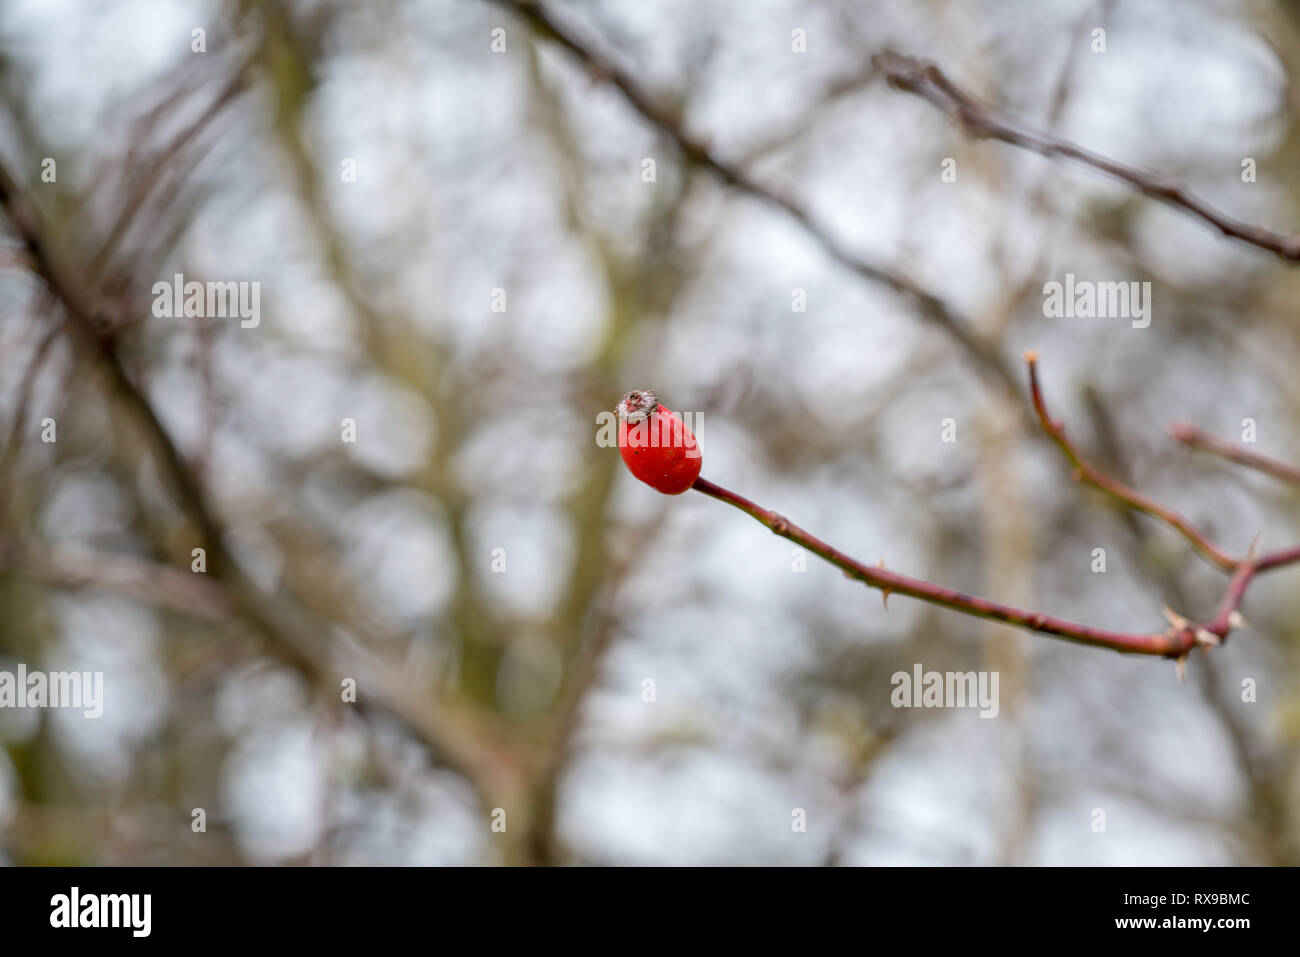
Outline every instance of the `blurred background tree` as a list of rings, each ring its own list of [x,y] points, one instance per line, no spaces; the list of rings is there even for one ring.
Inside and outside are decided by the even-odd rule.
[[[1298,863],[1297,579],[1284,570],[1253,585],[1243,611],[1251,626],[1176,677],[1170,663],[1101,653],[871,592],[702,495],[668,500],[634,481],[596,440],[596,416],[629,388],[654,387],[670,407],[700,413],[705,474],[824,535],[849,554],[968,591],[1110,628],[1158,630],[1162,604],[1195,618],[1213,613],[1223,581],[1167,529],[1077,485],[1034,423],[1016,357],[1038,350],[1055,410],[1096,463],[1180,510],[1233,553],[1300,540],[1296,488],[1178,446],[1165,432],[1178,419],[1233,438],[1252,419],[1261,452],[1299,463],[1295,267],[1096,173],[967,135],[948,115],[886,83],[872,57],[889,48],[934,60],[964,88],[1055,135],[1180,180],[1219,208],[1285,232],[1296,221],[1300,23],[1292,3],[1148,2],[558,2],[537,9],[469,0],[89,3],[79,0],[7,0],[0,9],[0,153],[9,221],[0,263],[0,666],[104,672],[105,714],[0,709],[0,855],[9,863]],[[919,664],[936,671],[997,670],[1001,713],[893,709],[890,676]],[[1152,323],[1045,317],[1042,287],[1066,277],[1152,283]],[[152,287],[174,278],[260,284],[260,323],[157,316]]]

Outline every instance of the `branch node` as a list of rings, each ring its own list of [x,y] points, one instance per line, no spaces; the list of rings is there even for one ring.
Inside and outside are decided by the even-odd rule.
[[[1218,635],[1204,628],[1198,628],[1195,632],[1195,637],[1198,643],[1207,648],[1217,646],[1222,643],[1222,638]]]

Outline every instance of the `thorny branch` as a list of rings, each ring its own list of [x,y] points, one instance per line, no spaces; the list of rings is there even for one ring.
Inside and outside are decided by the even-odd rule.
[[[1182,658],[1196,645],[1217,645],[1240,620],[1238,607],[1252,578],[1258,573],[1300,561],[1300,546],[1259,557],[1234,558],[1207,538],[1180,514],[1109,477],[1088,464],[1065,438],[1064,429],[1046,414],[1031,358],[1031,389],[1040,424],[1075,466],[1075,475],[1135,509],[1160,519],[1179,531],[1206,560],[1232,577],[1222,605],[1215,618],[1197,625],[1166,609],[1170,627],[1159,633],[1132,633],[1098,629],[982,599],[855,561],[781,516],[706,480],[698,480],[694,488],[743,510],[780,535],[802,545],[887,596],[894,591],[972,615],[996,620],[1065,639],[1124,652]],[[611,83],[640,115],[670,138],[687,160],[712,172],[725,184],[786,213],[834,259],[861,277],[881,283],[917,304],[923,317],[941,327],[975,359],[983,374],[1019,395],[1017,380],[997,350],[944,301],[900,271],[865,259],[849,249],[797,200],[718,156],[707,141],[686,131],[677,111],[536,0],[491,0],[523,17],[538,35],[563,47],[598,79]],[[1000,140],[1055,158],[1072,159],[1116,177],[1147,195],[1180,208],[1231,236],[1271,251],[1288,260],[1300,260],[1300,240],[1231,219],[1170,180],[1155,177],[1049,135],[1023,127],[957,88],[936,66],[888,51],[877,56],[874,64],[896,87],[921,95],[960,121],[972,135]]]
[[[1124,652],[1182,658],[1197,644],[1217,645],[1240,620],[1238,606],[1256,573],[1300,560],[1300,547],[1263,556],[1236,559],[1220,549],[1175,511],[1104,475],[1086,462],[1065,438],[1064,429],[1046,414],[1031,359],[1031,390],[1041,425],[1072,462],[1078,476],[1135,509],[1161,519],[1183,534],[1201,555],[1232,578],[1218,615],[1199,626],[1169,611],[1170,628],[1158,633],[1129,633],[1096,628],[1014,608],[858,562],[780,516],[707,480],[698,480],[694,488],[743,510],[777,533],[801,545],[887,595],[897,592],[979,617],[992,619],[1065,639]],[[726,184],[787,213],[833,258],[862,277],[882,283],[920,305],[923,316],[942,327],[977,359],[982,370],[1018,390],[1000,354],[939,298],[902,273],[864,259],[848,249],[798,202],[717,156],[706,141],[685,131],[677,114],[535,0],[493,0],[523,16],[538,34],[564,47],[597,77],[613,84],[637,112],[671,138],[688,160],[710,170]],[[1048,155],[1075,159],[1117,176],[1145,193],[1188,210],[1230,235],[1271,250],[1288,259],[1300,259],[1300,242],[1232,220],[1177,186],[1040,133],[1025,130],[993,114],[950,83],[937,68],[896,54],[882,54],[876,63],[895,85],[925,96],[960,119],[974,133],[1031,148]]]
[[[308,673],[328,678],[337,672],[339,650],[317,640],[290,610],[270,603],[245,580],[224,547],[215,509],[198,477],[163,428],[148,401],[123,368],[111,338],[103,334],[103,306],[72,277],[76,274],[46,245],[38,215],[0,167],[0,207],[12,218],[34,268],[62,301],[70,326],[63,330],[106,371],[112,387],[143,426],[169,480],[213,555],[214,589],[198,589],[191,600],[182,600],[183,589],[165,587],[167,570],[125,560],[105,570],[103,557],[61,552],[41,553],[0,541],[0,563],[58,583],[110,585],[181,611],[217,616],[234,606]],[[852,559],[782,517],[706,480],[697,481],[696,489],[741,509],[775,532],[841,568],[845,574],[889,594],[897,592],[961,612],[1096,647],[1183,660],[1193,647],[1217,645],[1243,623],[1239,610],[1251,582],[1260,572],[1300,561],[1300,546],[1266,555],[1234,558],[1213,544],[1181,515],[1096,470],[1067,441],[1064,428],[1047,414],[1031,358],[1030,377],[1033,406],[1044,429],[1074,466],[1077,476],[1134,509],[1160,519],[1178,530],[1202,556],[1231,577],[1214,617],[1196,624],[1166,610],[1171,626],[1162,632],[1134,633],[1098,629],[968,595]],[[678,114],[534,0],[493,0],[523,16],[540,35],[562,46],[596,76],[613,84],[640,115],[670,138],[688,161],[708,170],[726,185],[785,213],[814,239],[829,256],[859,276],[883,284],[916,305],[924,318],[942,328],[975,359],[982,373],[1018,395],[1017,377],[995,346],[952,307],[897,268],[868,260],[849,248],[796,198],[754,177],[743,165],[721,159],[706,139],[687,133]],[[998,139],[1052,157],[1076,160],[1125,181],[1143,193],[1184,210],[1230,235],[1293,261],[1300,260],[1300,241],[1231,219],[1174,184],[1020,126],[956,88],[936,67],[889,53],[881,63],[893,84],[929,99],[979,137]],[[493,746],[451,720],[436,703],[413,700],[398,685],[385,689],[380,682],[382,704],[483,791],[500,791],[500,765],[513,763],[512,755],[492,755]],[[1290,481],[1300,481],[1300,471],[1213,439],[1188,427],[1177,438]],[[203,118],[204,123],[244,87],[239,75]],[[138,210],[138,198],[109,233],[116,238]]]
[[[775,533],[803,547],[843,570],[846,576],[881,590],[884,598],[895,592],[979,618],[989,619],[1082,644],[1128,653],[1175,658],[1181,664],[1196,645],[1208,648],[1222,643],[1233,629],[1245,625],[1239,608],[1256,574],[1300,561],[1300,545],[1258,557],[1254,546],[1243,558],[1233,559],[1176,512],[1105,475],[1087,463],[1065,436],[1064,427],[1047,413],[1038,379],[1034,352],[1025,354],[1029,370],[1031,400],[1043,427],[1074,467],[1074,475],[1136,509],[1171,524],[1202,554],[1231,577],[1215,616],[1202,622],[1193,622],[1165,607],[1164,612],[1170,626],[1161,632],[1127,632],[1101,629],[1006,605],[890,571],[881,564],[870,566],[851,558],[782,516],[701,477],[693,488],[742,510]]]
[[[922,97],[959,122],[968,134],[976,138],[994,139],[1038,153],[1046,157],[1072,160],[1107,174],[1126,183],[1143,194],[1178,209],[1208,224],[1224,234],[1273,253],[1290,262],[1300,261],[1300,237],[1284,235],[1231,217],[1190,192],[1175,179],[1142,171],[1020,123],[1005,113],[981,101],[952,82],[936,64],[886,50],[875,57],[874,62],[894,87]]]

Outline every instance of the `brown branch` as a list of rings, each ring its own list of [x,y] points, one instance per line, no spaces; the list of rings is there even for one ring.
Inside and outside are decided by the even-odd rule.
[[[686,131],[676,110],[641,85],[637,80],[537,0],[490,0],[524,18],[536,33],[563,47],[597,78],[611,83],[643,118],[668,136],[688,161],[710,171],[723,183],[786,214],[810,236],[829,257],[862,278],[882,284],[916,305],[922,318],[942,329],[973,358],[981,374],[1011,395],[1019,397],[1018,377],[995,346],[976,332],[970,321],[936,295],[899,270],[869,260],[852,250],[796,199],[775,187],[762,182],[737,165],[718,157],[707,141]]]
[[[1255,562],[1257,572],[1263,572],[1295,563],[1300,561],[1300,544],[1264,555]]]
[[[968,135],[984,139],[994,139],[1035,152],[1046,157],[1073,160],[1114,177],[1147,196],[1176,208],[1208,224],[1224,234],[1268,251],[1289,262],[1300,261],[1300,237],[1286,235],[1238,220],[1216,209],[1174,180],[1137,169],[1020,123],[1001,110],[983,102],[955,85],[935,64],[886,50],[873,58],[892,86],[924,98],[961,124]]]
[[[1075,466],[1075,476],[1105,491],[1132,508],[1161,519],[1182,533],[1197,551],[1222,570],[1236,573],[1246,566],[1252,567],[1251,577],[1258,573],[1300,562],[1300,544],[1256,557],[1253,552],[1240,559],[1233,558],[1213,543],[1178,513],[1102,473],[1086,462],[1066,439],[1064,427],[1050,418],[1045,408],[1036,374],[1036,354],[1031,350],[1024,355],[1029,366],[1033,403],[1044,429],[1056,442]],[[1284,468],[1280,463],[1272,463]]]
[[[54,320],[41,336],[28,363],[17,392],[14,405],[15,411],[7,439],[0,449],[0,487],[6,486],[12,474],[17,468],[18,453],[39,374],[60,331],[60,321]]]
[[[1253,544],[1247,556],[1237,560],[1218,548],[1179,514],[1100,472],[1089,464],[1066,438],[1064,427],[1047,413],[1036,371],[1036,353],[1026,352],[1032,404],[1044,429],[1074,466],[1076,477],[1104,491],[1130,507],[1163,520],[1182,533],[1196,550],[1231,576],[1215,616],[1198,624],[1166,608],[1164,613],[1171,626],[1162,632],[1141,633],[1102,629],[1011,606],[889,571],[881,564],[871,567],[851,558],[780,515],[703,478],[697,480],[694,489],[740,509],[774,532],[801,546],[844,571],[847,576],[881,590],[885,598],[895,592],[979,618],[993,620],[1078,643],[1129,653],[1183,659],[1195,646],[1211,647],[1219,644],[1244,623],[1239,609],[1250,584],[1258,573],[1300,562],[1300,545],[1259,557]]]
[[[1271,475],[1283,481],[1300,485],[1300,468],[1248,450],[1241,446],[1211,435],[1190,424],[1180,423],[1171,427],[1170,431],[1174,438],[1191,447],[1216,454],[1237,463]]]
[[[0,571],[11,572],[35,581],[69,589],[87,588],[125,596],[157,607],[209,621],[220,621],[228,618],[232,609],[223,590],[200,575],[136,557],[18,541],[0,536]]]
[[[994,620],[1079,643],[1128,653],[1180,658],[1195,646],[1197,626],[1171,627],[1163,632],[1149,633],[1122,632],[1096,628],[1013,607],[896,573],[879,566],[868,566],[846,555],[783,517],[729,490],[701,478],[694,484],[694,489],[725,502],[747,513],[778,535],[796,543],[841,569],[848,576],[880,590],[886,595],[899,593],[976,617]]]
[[[137,217],[142,207],[170,164],[174,162],[177,156],[209,127],[225,108],[248,88],[251,61],[244,61],[237,65],[230,77],[206,109],[167,144],[145,159],[139,159],[140,167],[132,179],[129,192],[107,234],[107,238],[98,249],[87,268],[92,281],[98,280],[115,255],[125,235]]]
[[[1198,553],[1221,570],[1230,572],[1236,569],[1239,562],[1212,543],[1182,515],[1103,473],[1087,462],[1067,438],[1064,426],[1049,415],[1042,396],[1037,374],[1037,354],[1030,350],[1024,355],[1029,369],[1031,400],[1043,430],[1052,438],[1074,467],[1074,477],[1108,494],[1134,509],[1162,520],[1183,535]]]
[[[1243,560],[1231,578],[1225,595],[1214,618],[1200,626],[1206,631],[1221,639],[1225,638],[1231,629],[1243,625],[1239,609],[1249,585],[1260,569],[1259,564],[1252,555]],[[1210,645],[1215,642],[1205,642]]]
[[[1178,512],[1153,500],[1128,486],[1104,474],[1087,462],[1068,440],[1063,425],[1052,419],[1046,409],[1036,371],[1037,354],[1031,350],[1024,354],[1029,370],[1032,403],[1043,429],[1057,444],[1074,466],[1075,477],[1104,491],[1131,508],[1160,519],[1179,531],[1200,554],[1224,572],[1237,573],[1243,566],[1250,565],[1254,574],[1300,562],[1300,544],[1257,557],[1252,553],[1240,559],[1234,558],[1213,543]],[[1272,464],[1287,468],[1279,463]]]
[[[262,593],[243,573],[226,546],[215,507],[162,424],[151,404],[127,373],[111,337],[102,334],[102,313],[94,297],[73,277],[79,274],[47,240],[49,233],[37,208],[23,192],[4,164],[0,162],[0,205],[31,257],[34,269],[63,307],[67,319],[62,326],[80,353],[97,366],[107,379],[108,387],[143,431],[160,472],[194,525],[207,552],[209,575],[223,586],[235,612],[267,640],[268,649],[319,685],[337,688],[341,674],[359,677],[358,707],[367,711],[377,708],[397,718],[416,738],[469,781],[486,807],[516,791],[523,770],[518,756],[446,705],[410,688],[395,675],[369,666],[361,657],[322,636],[322,630],[298,609]]]

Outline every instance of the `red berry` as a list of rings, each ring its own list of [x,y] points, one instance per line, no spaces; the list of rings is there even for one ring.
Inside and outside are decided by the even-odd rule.
[[[658,402],[655,392],[648,390],[637,390],[624,394],[617,407],[619,422],[618,441],[622,458],[634,476],[664,494],[679,494],[691,488],[700,474],[702,458],[695,436],[679,416]]]

